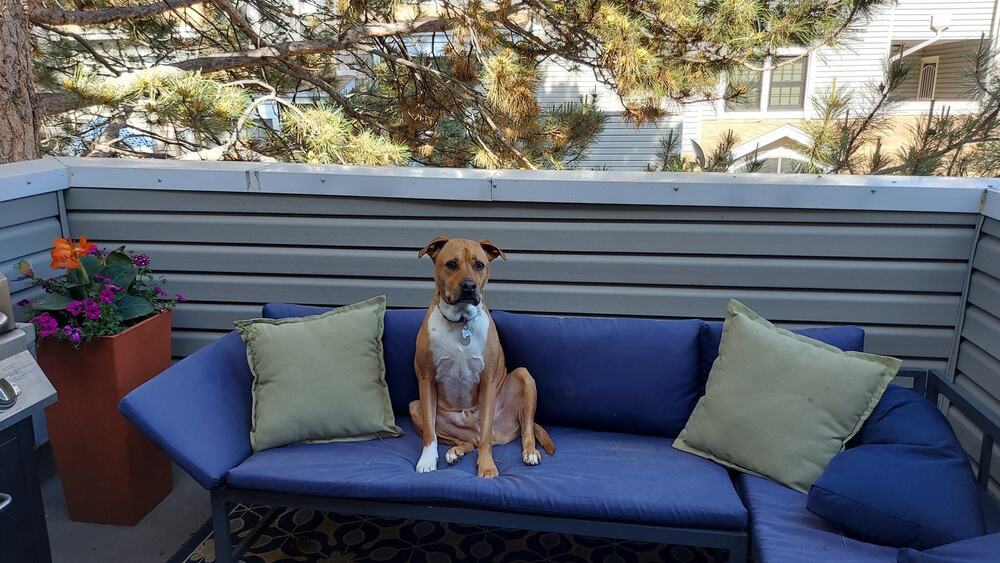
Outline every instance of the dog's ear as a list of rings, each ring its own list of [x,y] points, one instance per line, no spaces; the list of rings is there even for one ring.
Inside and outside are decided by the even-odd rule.
[[[489,240],[486,239],[478,241],[488,256],[491,261],[499,257],[506,261],[506,254],[497,246]]]
[[[436,257],[436,256],[443,246],[449,241],[449,237],[440,236],[436,236],[421,249],[418,253],[418,259],[428,254],[433,261]]]

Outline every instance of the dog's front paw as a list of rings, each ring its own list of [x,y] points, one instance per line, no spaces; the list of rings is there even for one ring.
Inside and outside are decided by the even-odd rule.
[[[522,453],[522,459],[525,464],[530,466],[534,466],[539,464],[541,460],[541,455],[539,451],[533,448],[529,450],[524,450]]]
[[[480,462],[478,465],[477,475],[482,478],[492,479],[498,476],[498,471],[496,465],[492,462],[484,463]]]
[[[416,465],[416,471],[419,473],[425,473],[433,471],[437,469],[437,450],[436,446],[424,448],[424,449]]]

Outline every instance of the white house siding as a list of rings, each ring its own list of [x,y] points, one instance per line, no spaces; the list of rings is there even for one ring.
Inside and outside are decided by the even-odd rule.
[[[623,107],[614,92],[599,82],[588,67],[574,68],[548,60],[542,67],[542,80],[536,92],[538,101],[543,107],[578,101],[585,97],[596,96],[597,106],[608,115],[604,130],[589,150],[585,158],[575,162],[571,166],[588,169],[629,170],[644,170],[648,164],[655,162],[660,146],[660,140],[672,130],[680,136],[681,118],[680,114],[671,114],[656,123],[637,128],[622,117]]]
[[[892,6],[884,6],[877,9],[872,18],[861,30],[846,38],[836,47],[818,49],[809,60],[813,66],[811,87],[807,94],[806,107],[806,116],[810,118],[812,109],[810,97],[827,92],[836,83],[838,87],[859,88],[868,83],[880,81],[884,75],[884,63],[889,54],[890,38],[893,34]]]
[[[677,136],[681,134],[681,116],[674,116],[663,119],[659,123],[646,125],[637,129],[632,123],[623,119],[621,113],[609,113],[603,132],[591,147],[586,157],[573,165],[579,168],[590,169],[625,170],[646,170],[647,164],[656,163],[661,141],[672,129]]]
[[[992,36],[997,0],[964,0],[960,2],[944,2],[940,0],[899,0],[895,8],[895,21],[893,27],[893,41],[920,41],[932,38],[936,35],[930,27],[931,17],[935,14],[950,14],[950,25],[941,35],[941,40],[977,39],[984,34],[988,37]]]
[[[934,99],[939,100],[957,100],[968,99],[967,92],[971,86],[971,60],[978,48],[978,40],[957,42],[937,43],[923,49],[903,59],[910,69],[906,78],[899,91],[900,95],[905,99],[917,99],[922,57],[939,56]]]

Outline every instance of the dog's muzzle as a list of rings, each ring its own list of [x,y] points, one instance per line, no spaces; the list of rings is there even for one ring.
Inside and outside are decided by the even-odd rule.
[[[459,292],[450,303],[452,305],[461,305],[465,304],[469,305],[478,306],[480,302],[480,297],[477,291],[473,292]]]
[[[476,306],[480,304],[480,297],[478,285],[472,278],[466,278],[461,283],[451,303],[452,305],[465,304],[470,304]]]

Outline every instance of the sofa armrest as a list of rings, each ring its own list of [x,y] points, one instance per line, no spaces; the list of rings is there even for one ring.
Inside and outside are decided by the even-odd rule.
[[[119,411],[146,436],[159,446],[182,468],[204,487],[210,489],[222,483],[230,470],[251,455],[250,439],[252,375],[247,364],[245,344],[234,331],[182,360],[127,395],[119,405]]]

